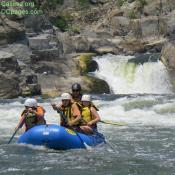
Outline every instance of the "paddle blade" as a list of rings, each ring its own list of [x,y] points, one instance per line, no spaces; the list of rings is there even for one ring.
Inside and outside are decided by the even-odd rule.
[[[110,124],[112,125],[123,126],[127,124],[123,122],[115,122],[107,120],[102,120],[99,122],[106,124]]]

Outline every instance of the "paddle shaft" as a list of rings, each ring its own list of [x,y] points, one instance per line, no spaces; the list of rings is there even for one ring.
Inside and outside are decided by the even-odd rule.
[[[60,113],[60,114],[63,119],[65,123],[68,123],[67,118],[62,111],[58,108],[57,107],[57,112]],[[73,127],[70,127],[70,129],[72,129],[76,134],[80,140],[81,142],[84,146],[86,149],[86,144],[82,139],[78,133],[78,131],[77,133]]]
[[[15,131],[8,142],[9,145],[10,143],[16,134],[18,132],[19,128],[15,130]]]
[[[8,145],[10,143],[18,131],[22,126],[25,118],[28,114],[28,112],[25,114],[24,115],[19,124],[18,125],[17,129],[15,131],[8,142]]]
[[[118,122],[114,122],[110,121],[100,120],[99,122],[106,124],[117,125],[118,126],[122,126],[126,125],[126,124]]]

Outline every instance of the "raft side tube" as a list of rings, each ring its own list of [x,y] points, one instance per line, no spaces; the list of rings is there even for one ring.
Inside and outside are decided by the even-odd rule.
[[[61,150],[74,149],[85,148],[85,147],[84,143],[88,145],[89,146],[95,146],[99,144],[104,142],[105,144],[105,140],[103,135],[99,133],[94,135],[86,135],[81,133],[75,132],[73,130],[57,125],[39,125],[30,129],[22,135],[19,138],[17,143],[30,144],[34,145],[45,146],[49,148]]]

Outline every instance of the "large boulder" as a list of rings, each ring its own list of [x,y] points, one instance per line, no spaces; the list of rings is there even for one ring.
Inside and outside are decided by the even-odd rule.
[[[0,18],[0,45],[11,43],[15,41],[19,40],[25,37],[25,31],[24,26],[20,23],[14,20],[9,19],[6,15],[2,15],[1,13]]]
[[[39,35],[35,37],[29,37],[28,41],[29,39],[29,47],[34,50],[39,50],[48,49],[52,48],[49,46],[49,42],[48,35],[44,34],[43,35]]]
[[[18,77],[12,74],[10,75],[5,74],[0,72],[0,99],[9,98],[14,98],[19,96],[21,92],[19,86],[19,81]]]
[[[4,52],[5,51],[0,51],[0,71],[7,74],[12,72],[16,74],[19,74],[20,72],[20,70],[17,60],[12,53]]]
[[[103,80],[99,79],[95,77],[88,76],[84,76],[83,78],[84,92],[86,93],[101,94],[110,94],[110,88],[108,84]]]
[[[161,60],[167,68],[167,69],[171,70],[171,69],[175,70],[175,42],[169,42],[167,43],[166,43],[162,50],[161,55]]]
[[[161,60],[166,67],[169,74],[169,78],[173,87],[174,91],[175,89],[175,42],[173,41],[169,42],[167,42],[163,48],[161,54]]]
[[[56,36],[59,42],[63,44],[62,45],[63,53],[66,54],[74,53],[76,49],[75,42],[74,38],[67,32],[61,33],[63,32],[56,32]]]
[[[41,93],[41,88],[39,84],[38,83],[37,76],[33,74],[32,70],[29,69],[29,65],[28,67],[25,63],[21,63],[18,59],[17,61],[16,55],[13,54],[8,52],[0,51],[0,70],[1,78],[0,82],[2,82],[0,85],[0,97],[5,98],[12,98],[16,97],[20,95],[24,96],[35,95],[40,95]]]

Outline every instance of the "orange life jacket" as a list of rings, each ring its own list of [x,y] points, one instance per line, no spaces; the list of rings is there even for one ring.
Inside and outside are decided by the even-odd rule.
[[[28,113],[25,117],[24,122],[26,129],[26,131],[31,128],[37,125],[47,124],[46,123],[46,122],[44,118],[44,115],[41,117],[37,116],[37,115],[32,113]],[[42,111],[43,113],[44,114],[45,112],[45,111],[41,106],[37,106],[36,111],[37,112]],[[27,112],[26,108],[22,113],[21,116],[27,113]]]

